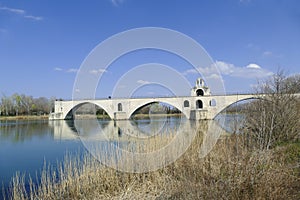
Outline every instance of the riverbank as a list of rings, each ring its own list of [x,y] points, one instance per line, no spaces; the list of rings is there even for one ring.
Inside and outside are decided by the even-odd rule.
[[[17,116],[0,116],[0,121],[9,120],[48,120],[49,116],[47,115],[38,115],[40,116],[34,115],[21,115]]]
[[[64,162],[58,165],[59,169],[53,172],[50,167],[45,167],[41,176],[42,181],[40,185],[34,185],[31,181],[30,185],[32,194],[25,193],[24,177],[18,173],[12,182],[11,195],[11,199],[299,199],[300,195],[300,184],[298,164],[298,158],[295,152],[299,152],[299,146],[290,143],[271,150],[260,151],[256,149],[247,149],[243,144],[241,136],[234,135],[218,141],[213,150],[204,158],[199,158],[199,149],[203,140],[203,135],[198,134],[192,144],[183,156],[172,164],[155,171],[142,173],[129,173],[118,171],[103,165],[88,153],[82,157],[67,156]],[[155,147],[161,140],[157,140],[153,144]],[[142,165],[147,165],[147,163],[139,163]]]

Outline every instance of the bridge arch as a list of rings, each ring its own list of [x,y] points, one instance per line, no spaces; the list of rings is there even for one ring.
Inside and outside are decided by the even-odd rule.
[[[68,108],[70,109],[65,110],[65,116],[64,114],[63,119],[73,119],[74,115],[73,117],[75,111],[81,107],[81,106],[89,104],[96,106],[104,110],[110,118],[111,119],[113,119],[113,116],[106,107],[97,103],[98,102],[82,101],[84,102],[79,102],[75,104],[71,104],[73,105]]]
[[[265,98],[257,96],[250,96],[252,97],[248,97],[237,99],[239,100],[231,101],[231,102],[224,105],[218,108],[217,112],[214,115],[213,119],[222,112],[234,104],[240,102],[250,100],[266,100]]]
[[[165,103],[170,105],[178,109],[181,113],[185,115],[186,118],[189,118],[189,113],[188,113],[184,111],[186,110],[182,109],[183,105],[180,105],[179,101],[177,104],[169,101],[151,100],[150,101],[146,101],[142,103],[139,104],[133,108],[132,108],[128,114],[128,118],[130,119],[135,112],[139,109],[145,106],[155,103]]]

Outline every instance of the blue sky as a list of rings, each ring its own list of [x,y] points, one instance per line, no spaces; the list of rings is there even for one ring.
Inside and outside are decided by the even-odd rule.
[[[70,1],[38,0],[22,1],[0,0],[0,94],[10,95],[16,92],[23,93],[37,97],[41,96],[63,98],[71,99],[77,71],[90,51],[101,42],[113,35],[129,29],[144,27],[161,27],[176,30],[192,38],[202,45],[218,66],[224,81],[226,91],[230,93],[235,92],[249,92],[258,80],[266,78],[281,68],[288,74],[299,73],[300,43],[300,1],[294,0],[280,0],[276,1],[266,0],[227,0],[223,1],[211,0],[207,1],[152,0],[112,0]],[[185,62],[170,55],[156,51],[142,51],[119,60],[106,71],[95,71],[95,73],[105,73],[106,78],[104,91],[97,91],[97,97],[106,97],[110,95],[116,83],[121,76],[136,65],[152,62],[167,63],[188,79],[193,86],[195,70]],[[166,91],[145,86],[135,95],[164,95]],[[137,80],[141,82],[147,83],[147,80]]]

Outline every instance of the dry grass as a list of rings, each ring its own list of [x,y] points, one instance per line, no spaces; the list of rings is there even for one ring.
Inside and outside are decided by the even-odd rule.
[[[41,177],[41,183],[35,186],[30,180],[30,193],[26,192],[24,176],[19,174],[12,180],[11,195],[11,199],[300,199],[299,159],[289,159],[286,157],[289,146],[288,145],[275,149],[264,151],[249,150],[243,147],[241,137],[235,135],[221,139],[210,153],[203,159],[199,158],[199,148],[203,137],[199,134],[195,139],[187,152],[174,163],[162,169],[146,173],[128,173],[120,172],[102,165],[96,160],[88,154],[83,156],[83,158],[67,156],[57,171],[48,167],[43,170]],[[299,153],[299,149],[295,152]]]

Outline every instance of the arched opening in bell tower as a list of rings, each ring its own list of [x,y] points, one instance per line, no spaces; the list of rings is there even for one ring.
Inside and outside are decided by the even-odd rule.
[[[204,92],[203,89],[199,89],[196,91],[196,95],[199,96],[204,96]]]

